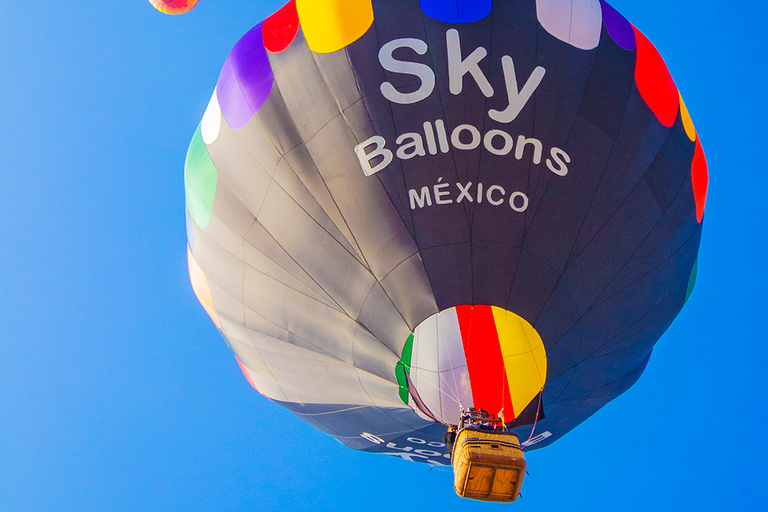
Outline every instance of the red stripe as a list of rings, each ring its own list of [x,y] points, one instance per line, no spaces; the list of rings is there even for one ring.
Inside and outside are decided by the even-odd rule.
[[[491,307],[487,305],[462,305],[456,307],[472,391],[475,409],[486,408],[490,413],[498,414],[503,406],[507,422],[516,416],[512,404],[498,336]]]

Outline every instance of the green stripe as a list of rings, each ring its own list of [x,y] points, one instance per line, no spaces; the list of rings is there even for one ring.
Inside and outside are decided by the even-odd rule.
[[[395,370],[397,381],[400,386],[399,395],[402,401],[407,405],[409,400],[408,385],[406,376],[406,372],[410,373],[410,367],[412,355],[412,348],[414,335],[412,331],[406,342],[402,352],[401,359],[397,364]]]
[[[690,275],[686,293],[685,302],[687,302],[691,295],[695,286],[697,276],[698,268],[698,258],[693,267]]]
[[[206,146],[202,139],[200,126],[198,125],[187,152],[184,173],[184,178],[186,201],[187,208],[192,219],[201,229],[205,229],[209,223],[211,211],[217,187],[217,171],[208,153]]]

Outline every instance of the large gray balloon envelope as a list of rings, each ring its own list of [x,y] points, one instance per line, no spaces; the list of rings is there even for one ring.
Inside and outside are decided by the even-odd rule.
[[[707,185],[707,167],[698,137],[667,67],[651,43],[607,3],[597,0],[438,1],[434,0],[299,0],[289,3],[243,36],[227,58],[209,105],[190,145],[185,170],[189,267],[194,291],[233,351],[248,381],[261,393],[352,448],[385,453],[429,464],[449,464],[442,438],[446,425],[457,423],[461,408],[483,408],[500,415],[528,449],[552,443],[629,388],[641,375],[654,345],[682,308],[693,288]]]

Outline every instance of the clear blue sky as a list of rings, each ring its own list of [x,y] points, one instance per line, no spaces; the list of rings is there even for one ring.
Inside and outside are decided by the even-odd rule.
[[[204,0],[188,15],[170,17],[155,11],[147,2],[0,2],[0,189],[2,196],[0,263],[0,511],[96,510],[393,510],[399,508],[492,510],[764,510],[768,449],[768,366],[765,262],[768,258],[764,119],[768,116],[766,4],[760,1],[684,0],[613,0],[613,5],[648,36],[661,51],[687,103],[708,158],[710,183],[696,292],[658,345],[645,373],[635,387],[550,448],[531,453],[522,499],[510,506],[463,501],[453,494],[451,473],[391,458],[350,451],[260,396],[246,383],[231,353],[191,291],[186,268],[183,167],[187,145],[205,109],[225,57],[242,34],[281,5],[279,1]]]

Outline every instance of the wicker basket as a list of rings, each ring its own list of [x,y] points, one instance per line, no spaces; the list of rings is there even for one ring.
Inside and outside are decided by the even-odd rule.
[[[458,433],[453,451],[454,489],[459,496],[483,501],[512,502],[518,497],[526,469],[526,462],[517,437],[512,433],[487,431],[465,428]]]

